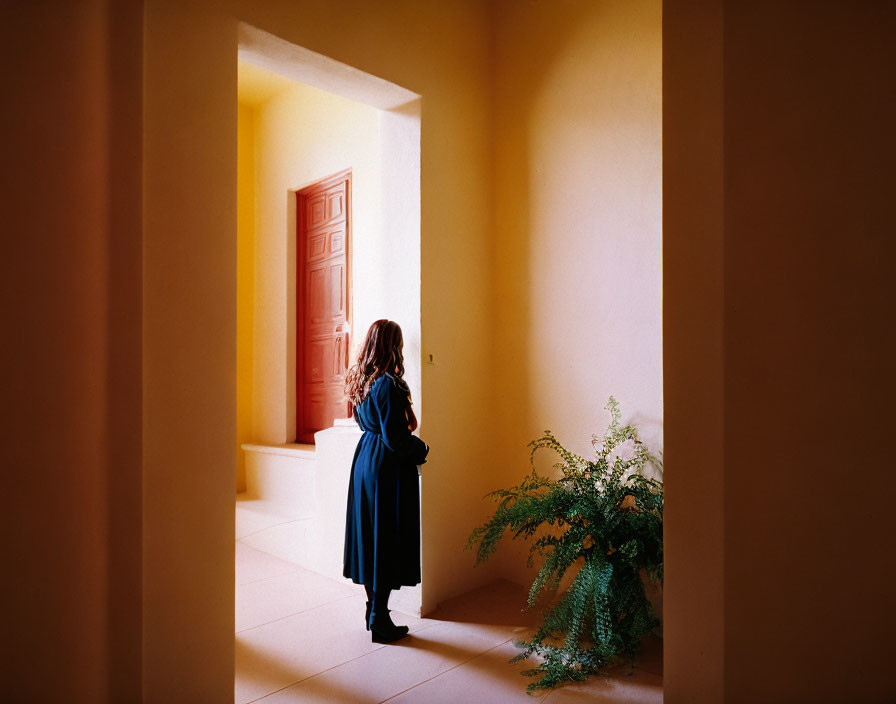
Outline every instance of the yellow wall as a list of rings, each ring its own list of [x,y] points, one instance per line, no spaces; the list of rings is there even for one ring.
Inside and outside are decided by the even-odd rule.
[[[371,304],[380,297],[376,295],[378,272],[370,267],[382,254],[381,249],[370,245],[380,240],[380,204],[381,150],[379,136],[379,110],[304,84],[293,83],[257,107],[256,142],[258,146],[257,279],[255,342],[257,353],[255,369],[256,388],[254,412],[257,441],[271,444],[295,442],[296,422],[296,306],[295,191],[350,167],[352,171],[352,270],[355,328],[352,332],[352,346],[372,320]]]
[[[236,24],[229,18],[195,3],[172,3],[156,0],[144,5],[143,362],[143,648],[144,702],[227,702],[233,697],[234,627],[234,488],[236,484],[237,206],[237,97]]]
[[[255,148],[254,113],[252,107],[240,104],[238,108],[237,179],[237,399],[237,491],[246,491],[245,456],[239,445],[254,440],[253,421],[254,338],[255,262]]]
[[[649,446],[661,451],[663,419],[661,173],[662,156],[661,61],[661,5],[659,0],[529,3],[510,0],[495,5],[495,157],[494,362],[496,385],[492,410],[500,439],[499,476],[505,483],[517,483],[528,470],[529,443],[549,427],[569,449],[590,456],[592,434],[603,432],[609,419],[604,407],[611,393],[620,402],[625,418],[637,424]],[[530,578],[518,549],[502,548],[505,573],[522,582]],[[557,459],[545,456],[542,460],[546,468]]]

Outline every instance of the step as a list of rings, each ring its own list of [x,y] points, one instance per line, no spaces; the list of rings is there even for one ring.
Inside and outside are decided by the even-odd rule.
[[[316,451],[314,445],[285,444],[281,445],[243,444],[242,448],[246,454],[246,493],[251,497],[261,499],[279,506],[282,512],[296,518],[308,518],[317,514],[315,486]]]

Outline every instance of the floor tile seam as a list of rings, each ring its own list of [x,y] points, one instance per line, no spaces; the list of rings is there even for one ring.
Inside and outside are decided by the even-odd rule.
[[[347,583],[338,581],[320,573],[308,569],[293,563],[288,563],[294,565],[293,569],[264,577],[244,583],[236,584],[236,588],[252,584],[256,584],[260,582],[288,575],[300,575],[306,571],[316,577],[326,580],[335,586],[342,587],[348,587]]]
[[[303,613],[307,613],[322,607],[341,601],[357,597],[357,595],[349,595],[326,602],[310,608],[301,610],[251,627],[235,631],[235,635],[238,635],[254,629],[292,617]]]
[[[250,581],[246,582],[240,583],[235,584],[236,589],[237,588],[254,584],[264,581],[277,577],[282,577],[285,575],[294,574],[298,573],[299,569],[294,569],[282,572]]]
[[[342,662],[298,680],[276,690],[267,693],[262,696],[245,704],[251,704],[271,695],[289,688],[295,685],[314,678],[332,670],[377,652],[387,646],[381,644],[380,646]],[[431,624],[409,632],[412,633],[418,633],[439,624]]]
[[[378,647],[325,669],[302,678],[247,702],[244,704],[252,704],[279,692],[343,666],[354,661],[371,655],[383,649],[385,645]],[[500,643],[482,651],[442,672],[432,676],[421,682],[394,695],[382,702],[386,702],[412,689],[467,663],[513,640],[512,637]],[[437,621],[408,632],[412,634],[416,634],[431,628],[452,622]]]
[[[279,692],[312,679],[332,670],[364,657],[368,656],[382,649],[386,645],[381,645],[378,647],[330,667],[297,680],[281,688],[268,693],[257,699],[253,700],[246,704],[251,704]]]
[[[235,540],[241,540],[247,537],[249,537],[265,530],[292,522],[298,519],[294,519],[287,517],[281,517],[282,519],[275,523],[267,524],[262,527],[240,536],[240,537]]]
[[[384,704],[426,683],[444,675],[451,671],[468,663],[475,659],[492,651],[504,645],[513,639],[510,638],[469,658],[443,671],[391,696],[386,699],[380,701],[379,704]]]
[[[256,580],[239,584],[235,586],[244,586],[287,574],[293,574],[301,572],[309,572],[317,576],[330,581],[338,585],[343,585],[344,583],[340,582],[318,572],[309,569],[297,563],[292,562],[283,558],[250,545],[244,544],[247,547],[263,554],[274,558],[291,566],[289,570]],[[238,538],[236,542],[242,541]]]
[[[303,518],[291,518],[278,523],[270,525],[234,539],[240,541],[253,536],[270,529],[291,523],[312,520],[316,517],[305,517]]]
[[[285,615],[258,625],[236,631],[235,634],[236,635],[294,616],[312,611],[337,602],[353,598],[360,598],[362,595],[355,594],[351,594],[319,604],[313,607]],[[439,625],[444,622],[437,622],[409,631],[411,633],[415,633],[430,628],[435,625]]]
[[[318,517],[316,516],[307,516],[303,517],[287,516],[278,516],[278,522],[270,524],[239,537],[234,539],[239,540],[243,539],[272,528],[292,523],[304,521],[309,521]]]
[[[550,697],[551,696],[556,693],[557,690],[553,690],[545,694],[543,698],[540,701],[544,704],[547,702]]]
[[[386,646],[382,645],[379,647],[326,669],[319,672],[308,675],[277,689],[267,693],[260,697],[245,704],[252,704],[272,695],[285,690],[303,682],[307,681],[330,670],[348,663],[377,651]]]

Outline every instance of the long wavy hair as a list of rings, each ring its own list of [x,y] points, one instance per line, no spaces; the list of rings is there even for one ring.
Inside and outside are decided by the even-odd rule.
[[[403,378],[404,370],[402,349],[403,345],[403,336],[399,325],[393,321],[384,319],[373,322],[368,331],[356,362],[346,373],[345,392],[353,407],[360,405],[369,393],[374,381],[385,373],[392,375],[400,388],[410,396],[410,390]]]

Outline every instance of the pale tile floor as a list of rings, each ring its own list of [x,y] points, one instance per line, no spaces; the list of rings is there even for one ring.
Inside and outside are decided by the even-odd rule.
[[[410,625],[411,635],[392,645],[372,644],[363,623],[365,597],[362,587],[324,577],[255,549],[238,540],[257,526],[238,522],[236,549],[236,665],[235,700],[239,704],[258,701],[268,704],[343,702],[362,703],[490,704],[539,701],[554,704],[581,702],[618,703],[653,703],[662,701],[661,642],[650,641],[638,668],[619,667],[608,678],[598,678],[530,696],[524,691],[528,679],[518,673],[532,664],[507,664],[517,651],[511,641],[532,630],[532,614],[519,612],[525,601],[525,589],[502,580],[447,602],[424,620],[393,611],[395,622]],[[268,519],[253,517],[262,528]]]

